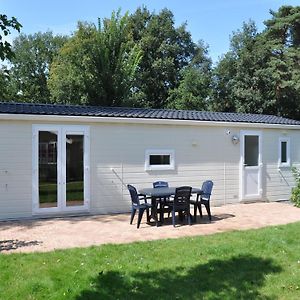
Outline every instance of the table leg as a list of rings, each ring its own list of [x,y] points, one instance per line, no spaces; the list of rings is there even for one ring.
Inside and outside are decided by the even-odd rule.
[[[151,202],[152,206],[150,218],[154,219],[154,220],[156,224],[156,226],[159,226],[158,213],[157,214],[158,206],[158,198],[154,197],[151,197]]]

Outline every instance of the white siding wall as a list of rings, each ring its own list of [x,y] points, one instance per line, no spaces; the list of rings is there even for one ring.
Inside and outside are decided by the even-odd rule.
[[[82,125],[90,125],[91,205],[91,213],[102,213],[128,211],[130,206],[130,201],[126,186],[129,182],[139,188],[152,186],[152,182],[159,179],[168,181],[172,186],[189,185],[196,187],[201,187],[202,182],[207,179],[211,179],[215,182],[211,204],[215,206],[239,202],[239,171],[240,145],[232,145],[231,140],[231,135],[249,128],[230,128],[199,126],[112,124],[105,123],[93,124],[86,123]],[[0,219],[32,216],[32,126],[32,122],[0,122]],[[278,143],[280,136],[291,136],[291,154],[292,164],[300,164],[300,131],[263,129],[262,134],[263,164],[263,196],[264,200],[272,201],[289,198],[291,188],[293,184],[293,179],[289,168],[282,168],[278,172]],[[145,171],[144,167],[145,159],[145,149],[175,149],[175,170],[161,171]],[[225,134],[229,128],[231,132],[230,136]]]
[[[26,217],[31,216],[32,210],[32,167],[31,163],[32,159],[32,135],[31,124],[20,122],[0,122],[0,219],[19,217]]]
[[[291,165],[299,167],[300,165],[300,136],[299,131],[289,130],[263,130],[263,160],[264,164],[263,175],[263,180],[264,196],[265,200],[272,201],[289,199],[291,190],[294,185],[294,180],[291,172],[290,167],[278,167],[279,151],[279,137],[290,137],[291,149]]]
[[[171,186],[190,185],[199,188],[205,179],[212,179],[215,184],[213,201],[214,205],[237,202],[239,193],[239,146],[231,143],[230,139],[226,134],[224,128],[208,127],[145,125],[100,125],[91,127],[91,164],[92,168],[91,181],[92,188],[91,195],[92,210],[96,212],[102,212],[121,211],[129,208],[130,201],[128,195],[126,184],[130,183],[139,188],[152,186],[152,182],[159,179],[168,181]],[[144,165],[145,161],[145,153],[146,149],[175,149],[175,170],[161,171],[145,171]],[[224,185],[226,179],[226,189]]]

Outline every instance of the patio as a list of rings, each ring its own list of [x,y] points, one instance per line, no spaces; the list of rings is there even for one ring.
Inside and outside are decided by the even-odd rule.
[[[293,206],[287,202],[274,202],[272,203],[259,203],[228,205],[220,207],[212,207],[212,221],[210,224],[206,215],[195,224],[191,226],[185,225],[174,228],[171,223],[158,227],[146,224],[146,220],[145,215],[142,221],[140,229],[136,228],[136,219],[132,225],[129,224],[129,214],[104,215],[91,216],[71,217],[0,222],[0,253],[23,252],[31,252],[36,251],[43,252],[58,249],[77,247],[85,247],[96,245],[111,243],[130,243],[130,242],[182,237],[187,236],[205,235],[234,230],[242,230],[258,228],[267,226],[285,224],[293,222],[300,221],[300,209]]]

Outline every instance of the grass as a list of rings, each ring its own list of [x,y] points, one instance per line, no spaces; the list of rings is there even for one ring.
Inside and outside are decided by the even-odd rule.
[[[74,299],[78,300],[95,299],[277,299],[300,299],[300,244],[299,240],[300,222],[283,226],[269,227],[264,229],[225,233],[199,237],[164,240],[118,245],[106,245],[97,247],[81,248],[43,253],[0,255],[0,299]]]

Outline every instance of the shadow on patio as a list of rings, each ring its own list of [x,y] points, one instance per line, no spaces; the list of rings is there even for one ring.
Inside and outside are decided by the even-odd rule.
[[[61,216],[55,217],[51,216],[42,218],[31,219],[15,220],[0,221],[0,229],[5,230],[13,227],[21,229],[30,229],[36,227],[48,225],[55,225],[60,221],[65,223],[74,224],[84,222],[97,222],[104,223],[129,221],[128,220],[131,214],[127,213],[117,213],[115,214],[91,215],[87,214],[74,216]]]
[[[19,248],[26,247],[34,246],[42,244],[44,242],[33,240],[35,241],[25,241],[19,240],[15,239],[17,240],[0,240],[0,252],[5,251],[15,250]]]

